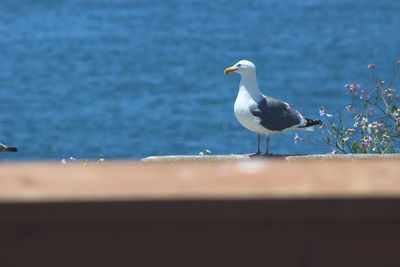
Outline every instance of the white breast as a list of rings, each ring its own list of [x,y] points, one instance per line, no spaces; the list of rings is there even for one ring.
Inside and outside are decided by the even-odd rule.
[[[256,105],[256,103],[253,99],[249,98],[242,97],[238,97],[235,102],[234,107],[234,112],[237,119],[241,124],[243,126],[247,129],[249,130],[257,133],[269,135],[273,134],[275,133],[266,129],[261,125],[260,124],[260,119],[252,114],[250,110],[250,107]]]
[[[257,103],[246,91],[240,90],[237,98],[234,105],[234,112],[237,119],[241,124],[243,126],[247,129],[254,132],[261,134],[270,135],[281,133],[281,131],[272,131],[267,129],[260,124],[261,120],[257,117],[252,114],[249,107],[256,107]]]

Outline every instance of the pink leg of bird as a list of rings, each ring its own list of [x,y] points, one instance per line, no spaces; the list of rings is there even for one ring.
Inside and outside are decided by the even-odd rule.
[[[252,154],[248,154],[249,157],[256,156],[260,155],[260,139],[261,137],[260,136],[262,135],[258,134],[257,137],[257,141],[258,145],[257,148],[257,152]]]
[[[266,151],[265,155],[267,156],[270,155],[269,152],[269,146],[270,138],[268,135],[266,138]]]

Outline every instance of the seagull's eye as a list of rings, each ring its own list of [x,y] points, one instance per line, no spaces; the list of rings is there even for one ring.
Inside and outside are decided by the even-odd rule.
[[[241,67],[241,64],[237,64],[237,67]]]

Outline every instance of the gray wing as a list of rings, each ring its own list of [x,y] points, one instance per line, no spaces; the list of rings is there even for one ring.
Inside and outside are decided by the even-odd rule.
[[[301,114],[297,111],[293,109],[286,103],[277,99],[269,97],[264,97],[258,104],[250,108],[251,113],[257,117],[261,119],[260,124],[264,127],[270,130],[277,131],[281,131],[285,129],[293,127],[294,125],[298,125],[302,120]]]

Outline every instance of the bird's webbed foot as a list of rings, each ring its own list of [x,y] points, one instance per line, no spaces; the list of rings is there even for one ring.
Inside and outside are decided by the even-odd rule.
[[[252,157],[261,156],[261,154],[258,150],[258,152],[250,154],[246,154],[247,156]]]

